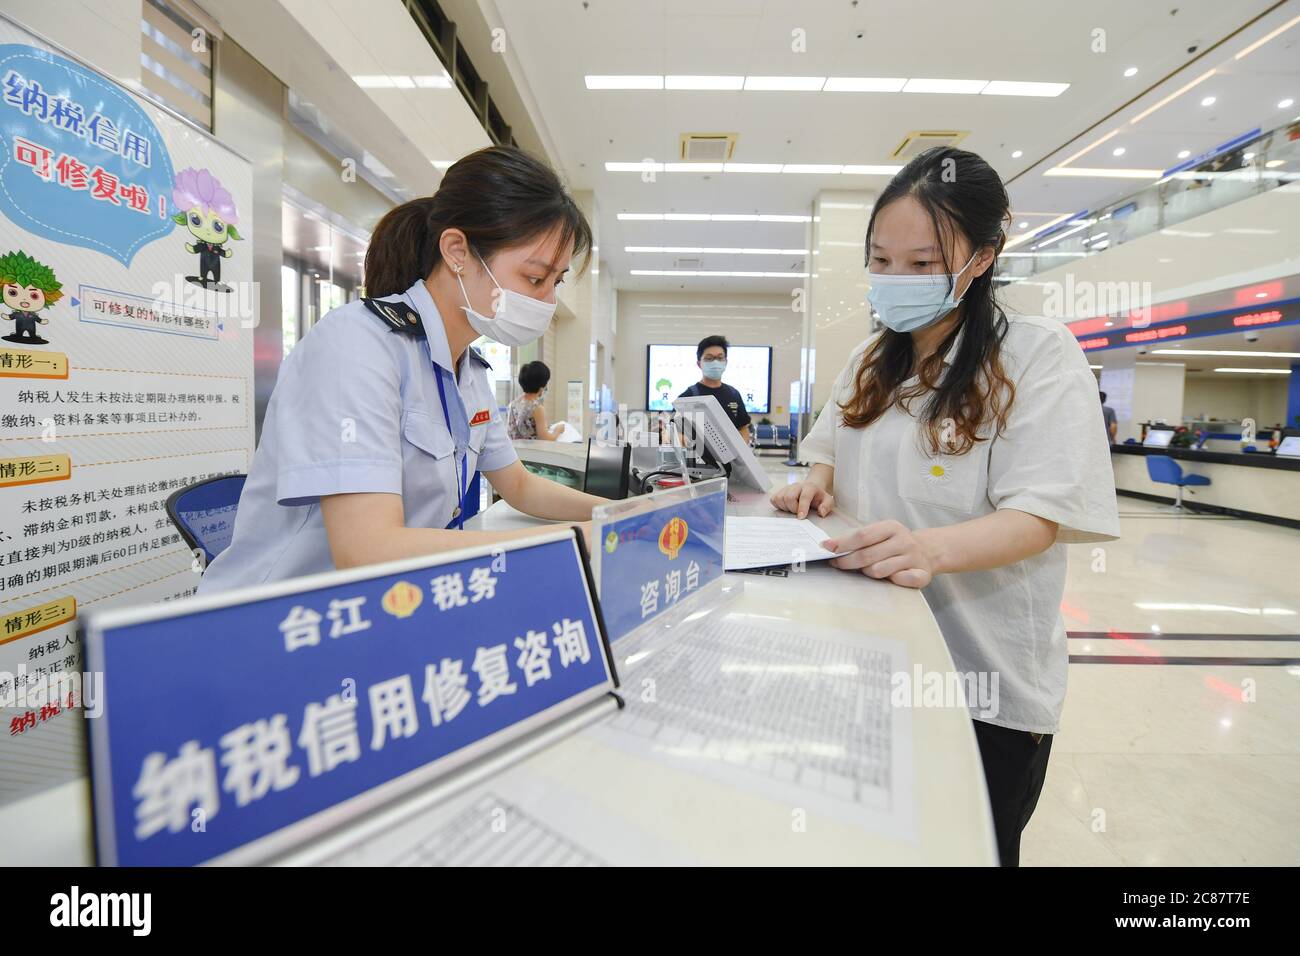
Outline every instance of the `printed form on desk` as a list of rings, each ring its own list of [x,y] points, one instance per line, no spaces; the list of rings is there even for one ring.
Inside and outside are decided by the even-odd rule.
[[[733,788],[911,842],[915,837],[911,710],[891,705],[893,675],[908,672],[907,652],[903,642],[859,632],[733,612],[711,615],[669,641],[662,633],[634,634],[614,646],[629,705],[612,720],[590,727],[586,733],[654,759],[709,776]],[[633,690],[654,687],[653,701],[640,700]]]
[[[914,761],[910,709],[891,706],[892,675],[909,670],[903,642],[856,631],[826,628],[721,610],[687,626],[632,635],[614,644],[627,708],[565,739],[497,776],[328,861],[335,864],[388,865],[655,865],[727,863],[736,850],[717,834],[720,819],[751,860],[781,853],[771,830],[773,819],[789,820],[794,807],[822,834],[828,822],[915,844]],[[838,846],[826,850],[826,862],[850,863]]]
[[[725,570],[736,570],[804,562],[827,560],[837,555],[821,546],[829,535],[811,522],[790,516],[727,516],[725,528]]]

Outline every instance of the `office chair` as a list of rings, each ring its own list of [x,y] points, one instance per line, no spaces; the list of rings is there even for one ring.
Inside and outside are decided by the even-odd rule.
[[[1172,457],[1164,455],[1149,455],[1146,459],[1149,477],[1153,482],[1174,484],[1178,487],[1174,510],[1181,510],[1183,506],[1183,488],[1190,486],[1208,486],[1212,482],[1206,475],[1184,474],[1179,464]]]
[[[205,567],[229,545],[233,534],[236,510],[247,476],[243,474],[232,474],[209,479],[179,489],[171,494],[166,501],[166,509],[170,519],[191,551],[203,551]]]

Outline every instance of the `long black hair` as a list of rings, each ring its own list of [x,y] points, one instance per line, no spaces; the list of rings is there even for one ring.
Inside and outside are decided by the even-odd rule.
[[[495,145],[471,153],[448,168],[435,194],[400,204],[382,217],[372,235],[365,259],[365,284],[368,296],[377,297],[403,292],[415,282],[429,276],[441,261],[440,238],[445,229],[457,228],[464,232],[473,250],[486,260],[503,247],[512,246],[558,231],[561,249],[573,244],[574,255],[585,255],[582,268],[589,263],[593,232],[585,216],[550,167],[519,148]]]
[[[1001,432],[1014,399],[1014,386],[1003,370],[1000,348],[1008,324],[995,299],[994,267],[989,268],[971,282],[960,303],[961,319],[941,345],[917,367],[911,334],[884,330],[864,353],[849,400],[840,406],[845,424],[865,428],[896,404],[906,409],[911,401],[929,395],[920,413],[932,450],[963,454],[981,439],[981,427],[992,420]],[[897,200],[910,196],[925,209],[933,224],[945,268],[950,275],[963,266],[948,260],[959,236],[966,238],[972,253],[990,247],[996,257],[1005,242],[1004,226],[1010,222],[1008,193],[996,172],[978,154],[949,147],[934,147],[916,156],[891,180],[874,204],[865,241],[868,268],[874,227],[880,211]],[[943,359],[959,333],[962,341],[945,375]],[[901,384],[915,374],[919,381],[905,388]]]

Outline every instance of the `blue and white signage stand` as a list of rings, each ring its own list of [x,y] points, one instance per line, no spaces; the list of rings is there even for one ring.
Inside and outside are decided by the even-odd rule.
[[[727,479],[722,477],[601,506],[593,509],[593,538],[601,604],[611,640],[619,639],[703,591],[722,577],[724,566],[725,509],[727,497]]]
[[[573,528],[520,541],[309,577],[182,602],[92,613],[84,623],[89,669],[103,673],[105,705],[101,716],[88,719],[97,858],[106,865],[174,865],[263,862],[398,798],[501,755],[505,747],[583,709],[614,709],[618,681],[583,544]]]

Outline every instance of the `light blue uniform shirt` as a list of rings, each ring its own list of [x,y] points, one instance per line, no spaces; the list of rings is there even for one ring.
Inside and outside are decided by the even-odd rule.
[[[232,542],[205,570],[198,591],[205,594],[335,569],[319,504],[320,496],[350,493],[401,494],[406,526],[442,529],[458,515],[463,460],[468,484],[477,469],[491,472],[518,460],[498,411],[486,368],[468,351],[462,358],[459,379],[455,376],[443,323],[423,280],[401,293],[378,301],[404,302],[419,312],[425,335],[396,333],[358,299],[331,311],[308,332],[283,363],[266,414],[262,434],[238,508]],[[445,416],[437,378],[446,397]]]

